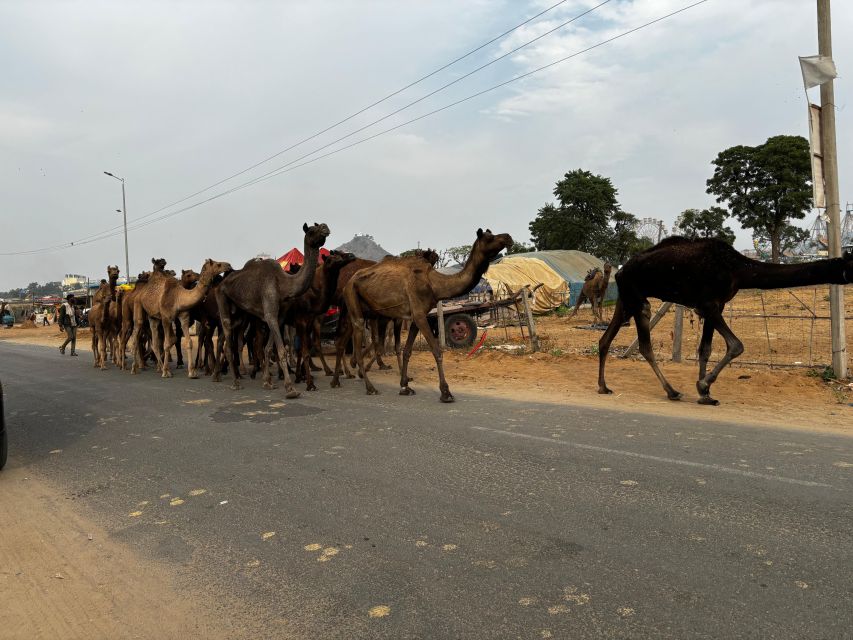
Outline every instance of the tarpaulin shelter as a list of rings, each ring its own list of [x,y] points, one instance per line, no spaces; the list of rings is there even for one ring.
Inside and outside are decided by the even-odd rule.
[[[506,296],[510,291],[514,293],[527,284],[532,288],[541,283],[543,284],[534,294],[533,312],[545,313],[563,304],[574,305],[583,286],[586,274],[593,268],[603,269],[604,262],[588,253],[572,250],[552,250],[523,253],[506,256],[491,264],[484,276],[497,297]],[[606,301],[615,300],[617,293],[616,284],[612,277],[605,296]]]
[[[292,264],[302,265],[304,262],[304,256],[301,251],[294,247],[276,260],[285,271]],[[330,251],[324,247],[321,247],[318,262],[321,263],[324,261],[325,257],[329,255]]]

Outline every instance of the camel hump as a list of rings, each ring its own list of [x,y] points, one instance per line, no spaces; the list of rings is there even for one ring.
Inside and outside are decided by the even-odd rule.
[[[589,270],[586,275],[584,281],[587,282],[593,279],[596,275],[600,271],[598,267],[594,267]]]

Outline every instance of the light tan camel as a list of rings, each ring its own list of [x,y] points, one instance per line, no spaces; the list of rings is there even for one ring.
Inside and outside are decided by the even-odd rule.
[[[189,310],[202,301],[214,277],[220,273],[231,270],[230,264],[207,259],[202,267],[198,285],[191,289],[185,289],[179,280],[161,273],[154,273],[135,298],[133,315],[134,327],[133,337],[135,356],[131,373],[137,373],[142,363],[141,353],[136,340],[145,318],[147,317],[151,334],[151,340],[158,368],[164,378],[173,376],[164,357],[175,343],[173,322],[179,318],[188,342],[189,355],[188,377],[197,378],[194,358],[192,352],[192,340],[189,334]],[[164,335],[163,353],[158,338],[161,323]]]
[[[609,282],[612,269],[611,263],[605,263],[603,272],[596,268],[590,271],[587,275],[582,290],[579,294],[575,307],[569,318],[573,318],[577,313],[580,306],[584,301],[588,300],[592,307],[593,316],[599,323],[603,323],[603,318],[601,312],[603,302]]]
[[[411,395],[415,392],[410,388],[407,373],[409,359],[417,332],[421,331],[429,344],[436,362],[442,403],[454,401],[445,378],[441,348],[428,323],[427,316],[438,301],[467,294],[475,287],[487,269],[490,261],[514,242],[509,234],[493,235],[491,231],[479,229],[464,269],[453,275],[440,274],[421,257],[389,259],[355,273],[344,289],[344,300],[354,340],[354,351],[357,357],[359,370],[364,380],[367,393],[371,395],[378,393],[365,372],[362,344],[369,330],[366,318],[376,317],[412,321],[402,358],[400,395]],[[347,338],[345,333],[338,339],[336,368],[332,386],[338,386],[341,361]]]
[[[139,273],[133,289],[129,290],[122,296],[121,303],[121,327],[119,333],[119,355],[120,357],[119,366],[122,370],[126,369],[126,360],[125,356],[128,342],[133,332],[134,324],[134,318],[133,314],[134,310],[135,300],[147,283],[153,272],[146,272]],[[144,342],[144,336],[142,335],[136,337],[140,342]]]
[[[95,368],[106,369],[106,347],[111,331],[110,320],[111,322],[110,307],[113,303],[117,281],[119,276],[119,268],[115,266],[108,266],[108,280],[102,280],[100,286],[93,299],[93,303],[89,313],[89,320],[92,336],[92,349]]]

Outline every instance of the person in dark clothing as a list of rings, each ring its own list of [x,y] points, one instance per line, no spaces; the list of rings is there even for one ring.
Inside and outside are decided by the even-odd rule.
[[[71,342],[71,356],[77,356],[76,349],[76,334],[78,322],[74,305],[74,298],[73,294],[68,294],[65,302],[60,309],[59,322],[60,326],[65,330],[67,336],[66,339],[59,348],[60,353],[64,355],[66,346]]]

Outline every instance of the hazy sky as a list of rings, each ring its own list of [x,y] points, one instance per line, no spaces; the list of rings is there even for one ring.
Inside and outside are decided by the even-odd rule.
[[[557,1],[453,1],[165,2],[0,0],[0,252],[29,250],[83,240],[121,224],[121,185],[102,171],[126,177],[129,221],[147,215],[283,150],[462,55]],[[358,233],[368,233],[394,253],[420,244],[443,247],[472,242],[478,225],[528,241],[528,224],[565,172],[580,167],[612,178],[623,207],[639,217],[657,217],[671,223],[683,209],[713,204],[704,187],[717,152],[736,144],[758,145],[774,134],[807,134],[806,108],[797,56],[817,54],[815,0],[711,0],[690,10],[529,77],[319,161],[130,232],[130,264],[133,275],[149,266],[151,256],[166,257],[173,268],[199,268],[206,256],[239,264],[261,251],[277,256],[302,241],[302,222],[327,222],[333,233],[327,244],[335,247]],[[414,106],[319,153],[353,142],[576,52],[687,5],[691,0],[612,0],[596,11]],[[601,2],[569,0],[542,18],[333,130],[182,204],[193,204],[299,158],[411,102]],[[121,235],[53,252],[0,257],[0,289],[58,279],[66,272],[102,277],[107,264],[125,265]],[[850,68],[853,3],[836,1],[833,8],[834,55],[841,76],[836,84],[841,200],[853,200],[850,91],[845,72]],[[748,246],[750,235],[740,232],[737,246]],[[142,221],[179,209],[176,205]]]

